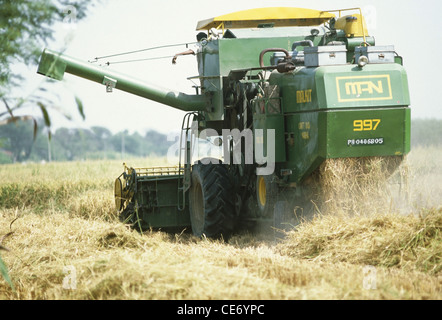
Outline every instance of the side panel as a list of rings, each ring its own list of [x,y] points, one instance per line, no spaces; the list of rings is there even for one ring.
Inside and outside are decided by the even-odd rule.
[[[327,142],[326,149],[322,153],[328,158],[379,156],[403,155],[410,151],[410,109],[405,107],[390,109],[379,109],[361,110],[343,111],[345,110],[321,113],[321,122],[327,129],[325,138]]]
[[[259,150],[263,150],[263,156],[267,158],[268,143],[270,142],[268,139],[267,130],[274,130],[275,136],[275,162],[283,162],[286,160],[285,147],[284,122],[284,118],[282,114],[271,115],[261,114],[253,114],[254,142],[255,142],[254,149],[256,153],[258,149]],[[263,129],[263,136],[261,137],[255,133],[256,129]],[[263,145],[258,148],[257,144]]]
[[[278,75],[278,82],[281,87],[280,91],[282,97],[282,101],[285,113],[290,113],[304,111],[310,111],[318,109],[318,91],[315,82],[315,75],[317,68],[300,68],[295,70],[295,72],[281,75]],[[272,79],[269,83],[274,84]]]
[[[286,115],[285,119],[288,139],[287,140],[287,155],[288,161],[285,168],[292,170],[292,174],[289,181],[299,183],[319,166],[323,162],[325,158],[322,151],[323,150],[322,139],[326,134],[326,128],[324,128],[319,121],[320,117],[320,112],[305,112]]]
[[[253,120],[253,129],[255,161],[258,160],[255,158],[261,156],[268,157],[267,150],[275,150],[274,162],[285,162],[286,160],[284,113],[281,104],[281,100],[279,96],[279,92],[277,87],[268,86],[264,88],[264,95],[263,97],[252,100]],[[269,140],[268,130],[273,130],[274,136],[274,141]],[[256,129],[263,130],[262,136],[258,135]],[[262,150],[262,155],[257,153]],[[273,146],[268,144],[273,142]]]
[[[185,199],[186,203],[186,208],[182,211],[178,210],[178,176],[174,177],[168,176],[167,178],[159,176],[151,176],[147,177],[139,177],[137,181],[137,185],[136,200],[138,204],[138,213],[143,222],[150,227],[158,228],[177,227],[183,227],[190,226],[190,217],[188,209],[187,199]]]
[[[321,67],[316,70],[315,80],[317,89],[318,105],[318,109],[365,107],[370,107],[407,106],[410,104],[407,75],[404,68],[400,65],[395,63],[389,64],[368,64],[363,68],[353,65],[349,65],[337,67]]]
[[[397,108],[373,109],[320,111],[297,113],[285,117],[287,132],[287,168],[292,170],[291,182],[299,183],[309,175],[327,158],[361,157],[380,156],[397,156],[407,154],[410,150],[410,109],[405,107]]]
[[[286,149],[287,163],[281,165],[292,171],[290,182],[300,183],[306,178],[327,158],[386,156],[400,156],[410,152],[410,121],[409,96],[406,71],[400,65],[392,63],[380,65],[366,65],[363,69],[353,65],[329,66],[314,68],[300,68],[294,72],[285,74],[272,73],[270,84],[280,86],[282,107],[284,111],[286,138]]]

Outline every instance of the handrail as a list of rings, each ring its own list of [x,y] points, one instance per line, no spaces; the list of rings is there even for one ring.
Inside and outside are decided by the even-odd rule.
[[[183,169],[182,167],[178,166],[159,166],[149,167],[131,168],[127,167],[125,163],[123,164],[126,171],[130,174],[131,170],[135,170],[137,176],[149,176],[160,175],[178,175]]]

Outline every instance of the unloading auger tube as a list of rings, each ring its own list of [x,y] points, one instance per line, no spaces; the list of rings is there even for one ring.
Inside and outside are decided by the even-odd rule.
[[[205,110],[208,103],[208,98],[204,95],[191,95],[162,88],[127,76],[92,65],[88,63],[48,49],[45,49],[42,54],[38,68],[37,73],[53,78],[57,80],[62,80],[64,73],[68,73],[105,85],[109,93],[114,88],[155,101],[183,111],[201,111]]]

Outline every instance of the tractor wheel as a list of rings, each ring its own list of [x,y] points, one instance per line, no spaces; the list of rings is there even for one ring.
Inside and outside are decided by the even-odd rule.
[[[276,201],[277,195],[277,186],[272,180],[273,175],[261,175],[257,176],[256,185],[256,195],[259,213],[260,217],[272,217]]]
[[[119,179],[121,178],[117,178],[115,181],[114,186],[114,191],[115,205],[118,212],[119,212],[123,209],[124,205],[123,190],[123,185],[121,180]]]
[[[236,217],[234,201],[235,201],[233,184],[229,177],[227,167],[222,164],[204,164],[200,161],[192,167],[192,183],[189,196],[189,205],[192,231],[195,236],[200,236],[204,235],[210,238],[218,238],[222,237],[227,240],[236,227]]]

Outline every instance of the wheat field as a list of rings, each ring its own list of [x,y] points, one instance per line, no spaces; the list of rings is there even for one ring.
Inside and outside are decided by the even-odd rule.
[[[131,230],[119,221],[114,209],[113,181],[123,170],[122,161],[92,161],[68,163],[18,164],[0,166],[0,230],[1,258],[7,268],[11,284],[0,276],[0,299],[6,300],[69,299],[106,300],[123,299],[245,299],[249,300],[326,299],[442,299],[442,206],[442,170],[440,166],[442,150],[434,148],[416,148],[410,153],[400,175],[399,196],[384,193],[376,203],[364,203],[358,207],[337,201],[336,193],[328,193],[327,206],[320,209],[311,221],[305,221],[286,233],[285,237],[276,239],[265,234],[239,233],[227,241],[194,238],[187,231],[174,234],[151,230],[143,234]],[[166,159],[137,159],[129,163],[134,166],[160,165]]]

